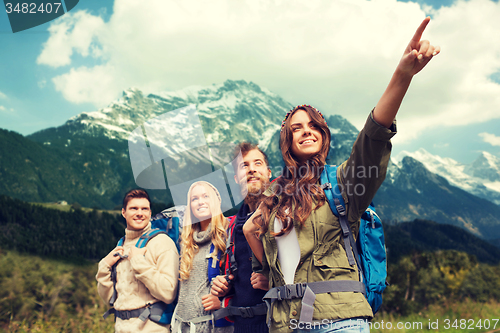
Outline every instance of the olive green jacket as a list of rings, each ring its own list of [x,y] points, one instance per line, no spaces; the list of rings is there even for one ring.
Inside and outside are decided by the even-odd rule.
[[[350,157],[338,168],[337,179],[340,188],[344,187],[343,194],[350,225],[355,236],[358,232],[361,215],[368,207],[385,177],[391,149],[390,139],[396,132],[395,123],[388,129],[376,123],[370,114],[365,125],[354,144]],[[359,280],[357,267],[349,265],[344,247],[339,219],[332,212],[330,206],[326,203],[311,213],[302,228],[299,222],[294,220],[294,224],[300,248],[300,261],[295,273],[294,283],[300,283],[333,280]],[[317,294],[314,304],[313,321],[336,320],[359,317],[372,318],[373,313],[363,294],[351,292]],[[261,237],[264,249],[263,272],[269,279],[270,288],[281,286],[285,284],[278,257],[277,242],[270,232],[274,227],[276,210],[272,210],[267,232]],[[273,305],[271,323],[271,332],[290,332],[289,324],[299,321],[301,306],[301,298],[277,301]]]

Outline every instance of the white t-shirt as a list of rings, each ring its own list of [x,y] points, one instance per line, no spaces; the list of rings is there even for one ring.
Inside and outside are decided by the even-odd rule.
[[[293,224],[291,229],[288,233],[278,237],[274,237],[277,243],[278,251],[278,259],[280,263],[284,278],[286,284],[294,284],[294,276],[298,265],[300,261],[300,247],[298,241],[296,232]],[[283,229],[283,225],[280,219],[275,218],[274,225],[274,231],[275,233],[279,232]]]

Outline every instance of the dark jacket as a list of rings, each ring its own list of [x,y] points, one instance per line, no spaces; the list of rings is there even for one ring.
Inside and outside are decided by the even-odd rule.
[[[232,238],[233,236],[235,258],[238,268],[234,279],[232,292],[234,293],[232,304],[233,306],[244,307],[252,306],[263,303],[262,299],[266,291],[253,288],[250,282],[250,278],[252,273],[252,252],[247,242],[242,229],[244,224],[253,212],[250,212],[248,204],[243,203],[236,216],[235,225]],[[269,331],[266,323],[266,315],[260,315],[250,318],[244,318],[239,316],[235,316],[234,333],[266,333]]]

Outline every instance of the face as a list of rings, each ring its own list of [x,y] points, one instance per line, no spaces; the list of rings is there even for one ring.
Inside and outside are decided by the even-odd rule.
[[[234,177],[235,181],[242,187],[242,193],[244,197],[249,193],[258,195],[264,192],[267,188],[270,182],[271,172],[267,165],[266,165],[264,156],[258,149],[254,149],[247,152],[247,154],[239,161],[237,173]]]
[[[128,203],[125,209],[122,209],[122,215],[125,219],[127,223],[127,228],[130,230],[134,230],[136,231],[144,229],[148,224],[150,220],[151,214],[150,205],[149,201],[145,198],[132,198]]]
[[[192,213],[199,221],[203,221],[211,219],[212,215],[209,200],[209,194],[204,186],[195,186],[191,191],[190,205]]]
[[[320,129],[312,121],[307,112],[303,110],[299,110],[292,115],[290,122],[293,136],[292,140],[291,151],[299,161],[302,163],[319,152],[322,146],[322,137]]]

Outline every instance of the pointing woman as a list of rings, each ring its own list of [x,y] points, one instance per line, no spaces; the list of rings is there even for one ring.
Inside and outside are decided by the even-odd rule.
[[[291,110],[283,121],[280,136],[280,146],[285,166],[284,171],[267,193],[267,197],[244,226],[244,231],[254,254],[268,273],[270,288],[289,285],[290,290],[304,288],[314,282],[347,280],[359,281],[357,266],[349,264],[338,217],[332,213],[319,182],[320,175],[323,170],[330,145],[330,132],[323,116],[317,109],[308,105],[300,105]],[[405,51],[387,88],[376,106],[370,114],[353,147],[349,159],[337,169],[337,179],[346,207],[349,225],[353,235],[357,235],[361,215],[369,205],[385,177],[391,149],[390,138],[396,133],[395,116],[412,79],[441,49],[420,38],[430,19],[426,18],[420,25]],[[268,314],[272,332],[288,332],[294,329],[311,328],[308,332],[369,332],[368,322],[373,316],[372,309],[361,292],[349,291],[338,292],[327,289],[312,295],[312,307],[305,306],[302,299],[281,295],[273,302]]]

